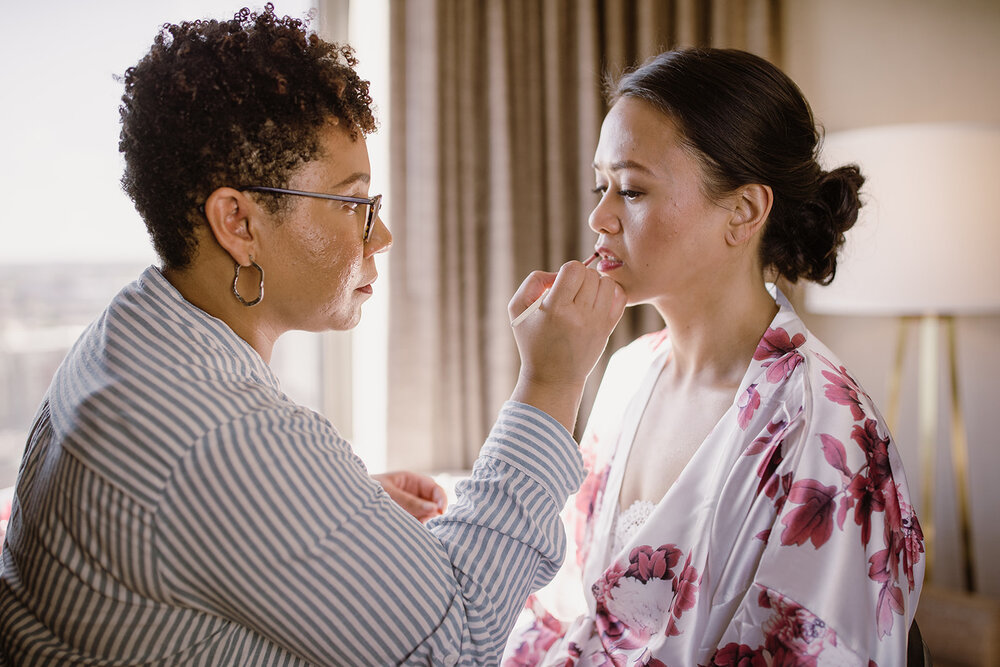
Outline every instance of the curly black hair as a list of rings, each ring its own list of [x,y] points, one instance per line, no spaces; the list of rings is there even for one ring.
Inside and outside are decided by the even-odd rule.
[[[142,217],[165,268],[183,269],[193,258],[198,246],[193,230],[205,220],[199,209],[211,192],[222,186],[285,186],[295,168],[315,158],[319,150],[318,130],[332,117],[355,138],[373,132],[376,128],[368,82],[358,77],[353,49],[321,40],[302,20],[276,16],[270,3],[261,13],[242,8],[230,21],[205,20],[162,25],[148,54],[126,71],[120,112],[122,124],[119,148],[126,159],[122,185]],[[279,198],[262,199],[272,213],[279,211]]]

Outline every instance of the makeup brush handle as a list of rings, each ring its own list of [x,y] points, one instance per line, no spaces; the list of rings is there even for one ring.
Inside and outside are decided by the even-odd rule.
[[[545,289],[541,295],[524,310],[524,311],[511,321],[511,326],[513,327],[518,325],[533,313],[538,310],[544,297],[549,291],[549,289]]]
[[[520,314],[510,322],[512,327],[516,326],[523,321],[539,308],[543,299],[549,291],[547,287],[540,296],[533,302]],[[599,254],[596,252],[584,260],[582,262],[584,266],[589,266],[593,261],[599,257]]]

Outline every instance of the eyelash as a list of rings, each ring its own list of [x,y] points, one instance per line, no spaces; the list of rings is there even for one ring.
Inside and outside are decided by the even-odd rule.
[[[618,195],[628,200],[634,200],[642,195],[643,193],[638,191],[626,189],[617,191]],[[599,185],[592,191],[599,196],[603,196],[608,187]]]

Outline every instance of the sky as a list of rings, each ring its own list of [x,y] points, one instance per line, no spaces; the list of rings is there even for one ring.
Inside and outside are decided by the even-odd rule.
[[[144,55],[162,23],[206,17],[229,18],[241,4],[236,0],[159,0],[155,2],[124,0],[27,2],[23,0],[0,0],[0,133],[0,228],[4,237],[0,247],[0,263],[105,261],[152,262],[154,258],[143,224],[119,184],[123,163],[118,151],[120,84],[115,79]],[[275,0],[276,12],[304,18],[311,0]]]
[[[142,222],[120,185],[123,163],[118,151],[120,99],[123,87],[116,79],[145,54],[162,24],[202,18],[228,19],[243,5],[259,7],[250,0],[47,0],[43,3],[24,0],[0,0],[0,173],[0,266],[31,264],[117,262],[142,266],[157,262]],[[385,468],[385,340],[388,303],[388,267],[384,257],[379,263],[380,293],[366,305],[364,321],[353,332],[353,395],[366,397],[352,404],[354,447],[374,472]],[[359,59],[358,74],[370,81],[376,114],[381,120],[388,105],[388,0],[364,0],[351,5],[348,35]],[[384,193],[382,220],[391,221],[391,198],[388,188],[388,122],[366,140],[372,163],[372,191]],[[277,348],[272,362],[295,370],[281,374],[287,391],[294,396],[296,379],[316,375],[315,359],[298,360],[291,354],[299,344],[291,332]],[[304,18],[315,0],[272,0],[277,14]]]

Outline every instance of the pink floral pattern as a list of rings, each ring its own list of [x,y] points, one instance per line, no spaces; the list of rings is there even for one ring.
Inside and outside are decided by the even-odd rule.
[[[8,488],[3,495],[11,496],[4,500],[0,500],[0,545],[2,545],[4,540],[7,527],[12,511],[12,493]]]
[[[819,618],[801,606],[773,591],[764,589],[758,595],[758,604],[761,609],[772,610],[762,625],[764,641],[756,647],[732,642],[720,648],[708,664],[713,667],[752,667],[776,665],[815,666],[819,656],[837,645],[837,634]]]
[[[711,667],[768,667],[769,664],[760,648],[752,648],[744,644],[730,642],[716,653],[710,664]]]
[[[761,402],[761,398],[756,384],[752,384],[741,394],[738,405],[739,409],[738,415],[738,422],[739,426],[742,430],[746,430],[756,411],[760,406]]]
[[[865,464],[854,472],[846,465],[847,456],[843,443],[830,434],[820,434],[821,445],[826,461],[841,474],[841,485],[825,485],[814,479],[801,479],[792,484],[787,500],[798,506],[785,514],[781,521],[786,527],[780,538],[783,545],[801,545],[808,541],[818,550],[831,538],[835,522],[841,531],[852,507],[854,523],[860,528],[859,536],[862,546],[867,547],[871,539],[873,515],[884,514],[884,548],[870,556],[869,578],[880,585],[876,611],[878,636],[884,637],[892,631],[896,616],[905,613],[903,593],[897,582],[901,569],[906,578],[908,591],[914,591],[915,585],[913,569],[923,551],[923,535],[911,506],[900,498],[889,463],[888,438],[879,437],[875,419],[866,419],[863,425],[855,425],[850,436],[865,454]]]
[[[761,339],[729,411],[704,442],[633,542],[621,553],[612,553],[596,530],[614,509],[620,489],[610,483],[620,478],[632,444],[622,439],[622,425],[648,409],[644,393],[619,406],[621,391],[609,390],[595,408],[584,443],[602,446],[574,506],[581,567],[589,581],[582,582],[591,610],[559,627],[542,612],[536,615],[542,627],[565,633],[557,640],[536,630],[512,639],[512,647],[523,641],[541,647],[528,661],[512,664],[579,665],[683,665],[758,667],[769,665],[866,664],[903,664],[907,625],[911,621],[923,573],[923,537],[890,434],[870,398],[843,365],[817,344],[779,293],[780,311]],[[670,339],[663,333],[640,340],[616,355],[606,377],[629,378],[631,388],[659,369]],[[816,581],[850,581],[853,594],[832,602]],[[701,628],[724,628],[713,649],[707,648]]]
[[[697,601],[700,578],[689,554],[682,568],[676,569],[683,554],[674,544],[665,544],[655,548],[649,545],[641,545],[630,550],[628,566],[615,562],[592,587],[596,608],[596,627],[604,652],[614,659],[619,652],[644,648],[653,635],[674,636],[681,634],[678,623],[683,613],[692,609]],[[648,612],[655,607],[659,613],[636,613],[637,610]]]
[[[787,379],[803,360],[803,356],[799,353],[798,349],[805,341],[805,336],[801,333],[797,333],[790,337],[784,328],[768,328],[755,351],[753,359],[764,362],[760,365],[767,369],[766,378],[768,382],[777,383]]]
[[[575,543],[579,546],[576,553],[577,564],[582,567],[589,554],[589,546],[593,540],[593,520],[602,498],[610,468],[607,462],[599,461],[597,453],[600,447],[599,439],[592,434],[580,447],[587,473],[584,481],[573,500],[574,517],[573,526]]]
[[[530,627],[524,631],[523,640],[504,664],[514,667],[529,667],[538,664],[544,656],[549,647],[561,637],[565,629],[562,623],[539,604],[534,596],[529,596],[527,603],[528,608],[532,610],[535,617]]]
[[[783,665],[814,665],[818,656],[827,648],[837,644],[837,634],[825,622],[801,606],[773,591],[765,590],[760,593],[760,607],[773,609],[773,613],[766,621],[763,628],[765,638],[764,649],[771,657],[772,664]]]
[[[850,407],[852,417],[856,420],[862,419],[864,415],[863,400],[870,403],[870,399],[860,386],[847,371],[845,367],[836,365],[821,355],[817,354],[820,359],[834,370],[833,372],[827,371],[822,371],[822,375],[831,382],[826,387],[825,395],[830,401]]]

